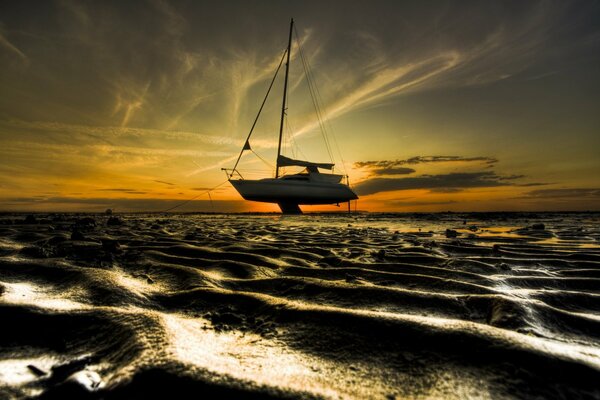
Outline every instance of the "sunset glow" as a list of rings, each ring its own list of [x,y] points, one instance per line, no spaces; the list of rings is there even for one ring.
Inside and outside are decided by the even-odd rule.
[[[279,211],[276,205],[245,202],[227,182],[222,168],[233,166],[284,49],[289,18],[294,17],[322,99],[324,113],[329,122],[337,173],[348,173],[351,186],[362,197],[352,208],[369,211],[429,211],[600,210],[600,98],[598,2],[440,2],[439,7],[394,1],[358,2],[230,2],[222,3],[148,1],[144,2],[2,2],[0,15],[0,211],[164,211],[186,201],[177,211]],[[289,118],[285,131],[285,154],[330,163],[299,66],[290,70]],[[250,143],[257,156],[245,153],[239,168],[250,177],[272,177],[277,144],[282,83],[277,81]],[[344,205],[302,207],[306,211],[346,210]]]

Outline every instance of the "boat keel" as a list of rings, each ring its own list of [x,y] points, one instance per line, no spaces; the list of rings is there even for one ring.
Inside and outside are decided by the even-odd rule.
[[[302,211],[297,203],[278,203],[279,206],[283,214],[302,214]]]

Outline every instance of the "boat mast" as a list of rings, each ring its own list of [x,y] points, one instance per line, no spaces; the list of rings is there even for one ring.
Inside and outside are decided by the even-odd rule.
[[[280,125],[278,147],[276,163],[276,173],[275,178],[279,178],[279,157],[281,153],[282,133],[283,135],[284,120],[286,111],[287,89],[288,84],[289,68],[291,47],[293,27],[293,18],[291,19],[289,37],[287,50],[286,71],[285,76],[283,98],[282,105],[281,120]]]

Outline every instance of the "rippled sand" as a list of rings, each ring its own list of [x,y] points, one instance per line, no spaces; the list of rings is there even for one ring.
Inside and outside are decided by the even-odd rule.
[[[279,216],[267,215],[34,215],[3,214],[0,223],[0,398],[121,398],[174,397],[186,392],[200,396],[270,398],[600,398],[600,214],[384,214]]]

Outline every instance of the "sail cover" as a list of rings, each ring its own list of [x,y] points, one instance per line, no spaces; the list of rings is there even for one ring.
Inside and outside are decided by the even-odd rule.
[[[292,159],[279,154],[278,161],[278,166],[281,167],[292,166],[313,167],[331,170],[333,169],[334,165],[333,163],[317,163],[299,160]]]

